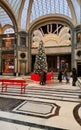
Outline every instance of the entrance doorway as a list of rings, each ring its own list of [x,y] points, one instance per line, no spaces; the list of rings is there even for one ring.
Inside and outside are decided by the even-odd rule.
[[[81,62],[78,62],[77,65],[77,71],[79,78],[81,75]]]
[[[47,55],[48,71],[53,70],[56,72],[60,69],[63,71],[66,69],[64,68],[67,68],[69,72],[71,69],[71,55],[69,54],[65,55]]]
[[[23,61],[21,61],[20,64],[20,73],[21,75],[25,75],[26,71],[26,63]]]

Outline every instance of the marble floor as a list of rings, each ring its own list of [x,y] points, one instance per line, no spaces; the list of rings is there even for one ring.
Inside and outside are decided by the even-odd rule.
[[[2,75],[0,78],[19,79],[24,79],[27,81],[28,85],[26,88],[26,90],[25,94],[20,94],[20,88],[17,86],[9,86],[7,92],[1,92],[1,82],[0,85],[0,130],[81,130],[81,100],[80,96],[81,94],[81,90],[80,88],[76,86],[72,86],[72,81],[70,78],[70,83],[66,84],[65,80],[61,83],[58,82],[56,78],[44,85],[43,86],[36,82],[30,80],[30,77],[28,76],[15,77],[13,76],[6,76],[2,77]]]

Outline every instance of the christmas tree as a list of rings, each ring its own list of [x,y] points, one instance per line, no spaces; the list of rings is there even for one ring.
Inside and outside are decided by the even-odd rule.
[[[44,70],[47,71],[47,62],[46,55],[44,49],[43,43],[44,42],[40,41],[38,51],[38,55],[37,53],[36,58],[34,66],[34,71],[35,73],[39,73],[40,70]]]

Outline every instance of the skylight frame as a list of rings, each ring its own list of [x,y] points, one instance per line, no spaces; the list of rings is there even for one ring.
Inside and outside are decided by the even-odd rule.
[[[30,18],[30,22],[31,22],[37,18],[38,18],[45,15],[50,14],[61,14],[68,17],[72,19],[71,12],[67,2],[67,0],[63,0],[59,1],[60,0],[36,0],[34,1],[33,1],[31,14]]]

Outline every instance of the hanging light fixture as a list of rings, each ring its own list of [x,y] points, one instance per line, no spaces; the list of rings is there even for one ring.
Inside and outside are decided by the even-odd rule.
[[[1,23],[0,24],[0,34],[3,34],[3,29]]]

